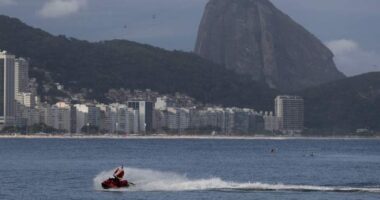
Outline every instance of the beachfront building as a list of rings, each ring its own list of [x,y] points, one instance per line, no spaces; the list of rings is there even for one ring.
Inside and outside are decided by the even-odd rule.
[[[15,80],[14,78],[15,84],[15,94],[27,92],[29,92],[29,63],[26,59],[22,58],[18,58],[16,59],[15,60]]]
[[[255,110],[251,109],[231,108],[233,115],[230,117],[233,117],[233,126],[231,132],[237,134],[254,134],[263,130],[264,130],[264,120],[261,114],[256,112]]]
[[[167,118],[167,113],[168,113],[166,109],[164,110],[155,109],[153,112],[153,127],[154,131],[162,131],[165,127],[166,129],[167,122],[168,116]]]
[[[138,111],[131,108],[128,108],[127,111],[126,120],[127,122],[126,133],[132,133],[136,134],[139,133],[139,113]]]
[[[104,120],[105,128],[104,130],[111,133],[119,133],[123,134],[128,133],[139,133],[139,114],[138,110],[135,110],[131,108],[128,108],[128,106],[124,104],[111,104],[106,110],[104,114]]]
[[[104,130],[106,132],[111,133],[115,133],[116,131],[117,113],[117,108],[119,104],[109,104],[111,105],[107,105],[101,110],[104,110],[104,117],[103,121],[104,127],[101,129]]]
[[[88,118],[89,108],[87,105],[83,104],[76,104],[74,105],[75,109],[75,113],[76,121],[75,129],[75,133],[81,133],[83,127],[88,126]]]
[[[279,117],[276,116],[272,113],[274,112],[266,112],[262,114],[264,115],[263,116],[265,127],[263,128],[267,131],[275,132],[276,131],[280,130],[280,121]]]
[[[234,117],[234,113],[233,109],[229,108],[226,109],[225,108],[223,113],[224,117],[222,129],[222,133],[229,134],[227,135],[232,134],[234,129],[233,129],[235,121]]]
[[[128,128],[127,127],[127,123],[128,109],[127,105],[119,105],[117,106],[116,125],[116,132],[119,133],[126,133]]]
[[[98,114],[99,120],[98,125],[99,131],[106,132],[107,128],[106,130],[107,125],[106,120],[107,122],[107,111],[108,105],[104,104],[96,104],[96,108],[97,107],[99,113]]]
[[[128,101],[127,104],[129,106],[127,107],[132,109],[138,113],[138,130],[137,132],[141,133],[145,133],[153,131],[153,103],[148,101]]]
[[[13,126],[15,122],[15,114],[16,116],[15,107],[15,80],[14,82],[15,74],[15,56],[10,54],[5,51],[1,51],[0,54],[0,126],[2,127],[9,126]]]
[[[35,122],[39,124],[39,117],[34,119],[33,117],[36,117],[38,112],[35,108],[38,105],[39,101],[37,97],[37,84],[35,79],[29,80],[29,63],[27,59],[21,58],[16,58],[15,61],[14,73],[15,105],[15,127],[23,127],[33,125]]]
[[[89,106],[88,104],[88,112],[87,121],[87,125],[99,128],[101,124],[101,111],[99,107],[95,105],[90,104]]]
[[[63,102],[58,102],[58,103],[52,106],[52,116],[54,120],[54,122],[51,126],[59,130],[64,130],[65,132],[69,132],[71,129],[71,106]]]
[[[87,127],[95,127],[101,130],[100,128],[102,123],[101,115],[101,111],[100,107],[92,104],[76,104],[75,106],[74,104],[75,110],[74,114],[72,114],[72,117],[75,117],[75,132],[77,133],[81,133],[84,128]]]
[[[168,108],[167,111],[167,128],[172,131],[175,131],[182,132],[189,128],[190,124],[190,113],[189,109],[181,108]]]
[[[279,118],[280,122],[280,130],[285,133],[290,133],[290,134],[303,132],[304,126],[304,99],[298,96],[291,96],[283,95],[285,96],[280,96],[276,97],[275,102],[275,113],[278,118]]]
[[[46,104],[40,107],[40,122],[41,122],[49,126],[62,131],[65,132],[70,132],[71,128],[71,106],[64,102],[59,102],[54,105],[50,105]]]

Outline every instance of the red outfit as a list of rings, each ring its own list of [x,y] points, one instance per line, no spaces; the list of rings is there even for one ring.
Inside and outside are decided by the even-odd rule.
[[[123,179],[124,175],[124,170],[121,168],[117,168],[114,173],[113,175],[114,177],[119,179]]]

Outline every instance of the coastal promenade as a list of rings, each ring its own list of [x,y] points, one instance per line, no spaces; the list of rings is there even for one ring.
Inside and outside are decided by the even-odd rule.
[[[32,135],[14,134],[4,134],[0,135],[0,139],[166,139],[187,139],[192,140],[196,139],[203,140],[208,140],[212,139],[219,140],[335,140],[333,139],[340,140],[345,139],[349,140],[372,139],[380,140],[380,136],[375,136],[371,137],[365,136],[341,136],[331,137],[333,136],[325,137],[320,137],[312,136],[314,137],[300,136],[265,136],[261,135],[251,136],[218,136],[196,135],[172,135],[164,134],[142,135],[114,135],[110,134],[102,135],[89,135],[71,134],[73,135],[65,134],[36,134]]]

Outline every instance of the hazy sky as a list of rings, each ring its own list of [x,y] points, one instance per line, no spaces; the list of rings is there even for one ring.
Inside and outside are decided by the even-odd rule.
[[[191,52],[194,46],[197,30],[207,0],[0,0],[0,13],[19,18],[28,24],[48,31],[54,34],[63,34],[74,37],[94,41],[121,38],[150,44],[168,49],[179,49]],[[348,75],[352,75],[370,71],[380,71],[380,0],[271,0],[274,4],[321,39],[336,55],[335,60],[340,70]]]

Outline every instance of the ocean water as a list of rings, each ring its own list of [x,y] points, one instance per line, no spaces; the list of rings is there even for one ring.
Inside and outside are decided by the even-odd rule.
[[[250,200],[254,199],[309,200],[339,200],[380,199],[380,140],[276,140],[247,140],[147,139],[117,140],[113,139],[0,139],[0,199],[12,200],[28,199],[142,199],[162,200],[201,199],[228,199]],[[111,176],[113,169],[122,164],[126,167],[126,178],[135,183],[135,187],[119,190],[103,190],[100,186],[101,181]],[[275,153],[271,153],[271,149],[275,149]]]

